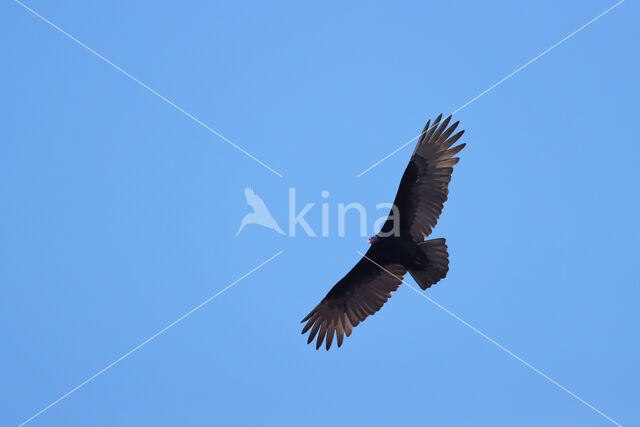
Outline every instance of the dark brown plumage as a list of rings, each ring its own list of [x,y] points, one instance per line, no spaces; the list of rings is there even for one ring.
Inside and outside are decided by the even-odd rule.
[[[317,334],[316,350],[325,342],[328,351],[335,337],[339,348],[343,344],[344,335],[349,336],[355,326],[380,309],[402,282],[405,274],[409,272],[423,290],[445,277],[448,271],[448,256],[445,238],[424,241],[435,226],[448,196],[448,187],[454,166],[460,159],[454,156],[466,145],[462,144],[452,147],[462,135],[464,130],[453,135],[459,121],[448,127],[451,116],[439,123],[443,115],[439,115],[431,126],[429,121],[423,131],[401,180],[394,203],[400,218],[394,218],[393,209],[379,233],[370,239],[371,246],[365,255],[329,292],[326,296],[302,321],[307,323],[302,330],[303,334],[310,330],[308,343],[312,342]]]

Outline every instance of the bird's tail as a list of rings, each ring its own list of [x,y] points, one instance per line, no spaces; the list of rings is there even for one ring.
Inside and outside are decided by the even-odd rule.
[[[423,254],[427,258],[427,262],[424,267],[417,269],[409,269],[411,275],[421,288],[425,290],[446,276],[449,262],[446,242],[444,238],[439,238],[418,243],[419,247]]]

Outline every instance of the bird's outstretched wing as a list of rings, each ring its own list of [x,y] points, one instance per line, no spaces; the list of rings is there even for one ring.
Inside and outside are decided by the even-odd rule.
[[[461,151],[466,144],[462,144],[450,148],[462,135],[464,131],[459,132],[452,136],[459,122],[448,127],[452,116],[448,116],[441,124],[442,113],[436,119],[433,124],[427,123],[419,139],[413,154],[401,180],[394,204],[398,211],[400,218],[396,218],[391,214],[383,226],[379,234],[388,236],[393,230],[393,220],[399,221],[399,231],[402,236],[408,234],[417,242],[421,242],[429,235],[436,224],[448,195],[448,185],[451,179],[453,167],[459,160],[455,155]]]
[[[329,350],[335,334],[339,348],[341,346],[345,335],[350,336],[352,329],[367,317],[376,313],[391,296],[391,293],[397,289],[407,271],[402,265],[391,263],[383,252],[376,250],[376,246],[372,245],[364,257],[333,287],[322,301],[301,322],[307,322],[302,331],[303,335],[311,328],[308,340],[310,344],[317,333],[316,350],[320,347],[326,337],[326,349]]]

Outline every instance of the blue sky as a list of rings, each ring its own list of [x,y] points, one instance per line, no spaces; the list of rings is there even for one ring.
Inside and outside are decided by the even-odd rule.
[[[31,0],[26,4],[282,174],[275,175],[10,0],[0,2],[2,117],[0,152],[0,336],[0,425],[17,425],[279,251],[281,255],[29,423],[34,426],[191,425],[505,425],[612,425],[609,421],[403,285],[379,313],[363,322],[339,350],[315,351],[300,334],[300,322],[368,246],[350,215],[345,238],[336,237],[337,203],[360,202],[374,213],[376,203],[391,202],[411,151],[408,147],[358,179],[357,174],[420,132],[427,119],[454,110],[616,3],[603,1],[563,2],[331,2],[322,4],[201,2],[95,2]],[[621,424],[639,426],[640,350],[637,340],[639,281],[636,270],[640,246],[639,145],[635,131],[639,85],[637,3],[627,1],[458,113],[468,144],[454,173],[450,197],[433,237],[447,237],[451,259],[449,276],[426,294]],[[295,188],[299,204],[315,203],[306,220],[319,231],[321,191],[329,191],[331,237],[283,236],[254,225],[234,237],[247,208],[242,190],[249,185],[263,198],[281,226],[287,226],[289,188]]]

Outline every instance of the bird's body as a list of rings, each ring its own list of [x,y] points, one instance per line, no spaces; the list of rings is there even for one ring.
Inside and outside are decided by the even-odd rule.
[[[413,271],[417,272],[424,269],[429,265],[431,261],[426,253],[421,249],[419,244],[409,239],[402,237],[389,236],[379,238],[373,243],[363,259],[369,264],[373,264],[373,261],[381,266],[386,265],[396,265],[400,266],[406,271]],[[357,264],[339,283],[334,286],[327,296],[337,296],[344,287],[345,291],[348,287],[338,286],[344,283],[348,283],[350,279],[358,273],[359,268]],[[445,239],[437,239],[442,241],[443,244]]]
[[[372,252],[370,258],[383,260],[389,263],[397,263],[402,265],[408,269],[422,264],[427,261],[420,251],[418,245],[410,239],[404,236],[389,236],[387,237],[381,237],[371,244],[371,248]]]
[[[302,331],[303,334],[310,330],[309,343],[317,336],[316,348],[320,347],[326,337],[326,349],[330,349],[334,334],[340,347],[345,335],[349,337],[353,328],[366,318],[379,310],[403,281],[404,275],[408,272],[424,291],[447,275],[449,262],[445,238],[423,240],[430,234],[438,219],[448,195],[448,188],[453,168],[459,159],[455,156],[466,144],[450,147],[463,135],[461,131],[452,136],[458,122],[449,127],[450,116],[440,124],[441,114],[431,126],[427,123],[401,180],[392,211],[380,232],[369,240],[371,246],[365,255],[329,292],[326,296],[302,322],[307,322]]]

